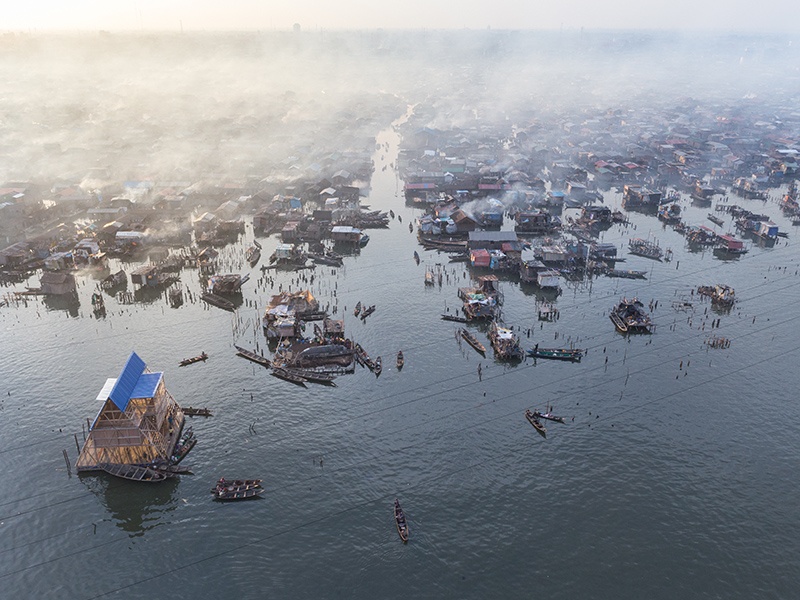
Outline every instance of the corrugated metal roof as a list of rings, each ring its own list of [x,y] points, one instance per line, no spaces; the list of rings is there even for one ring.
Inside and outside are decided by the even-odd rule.
[[[135,386],[130,395],[130,398],[150,398],[154,397],[157,387],[163,376],[163,373],[158,372],[156,373],[143,373],[139,378]]]
[[[142,375],[146,367],[144,361],[134,352],[132,352],[109,395],[109,396],[114,403],[121,411],[125,410],[140,376]]]

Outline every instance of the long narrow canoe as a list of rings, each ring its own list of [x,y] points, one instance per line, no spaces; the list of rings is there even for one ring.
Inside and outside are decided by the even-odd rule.
[[[546,438],[546,430],[544,426],[539,422],[534,413],[529,410],[525,410],[525,417],[529,422],[536,430],[542,437]]]
[[[214,491],[214,499],[220,501],[230,501],[251,499],[258,498],[263,491],[263,488],[252,488],[239,491],[235,490],[231,491],[225,490]]]
[[[549,412],[541,413],[537,411],[533,411],[534,418],[539,419],[544,419],[563,424],[567,424],[563,417],[556,416]]]
[[[199,355],[191,358],[183,359],[179,364],[180,367],[187,366],[199,362],[203,362],[208,359],[208,355],[204,352]]]
[[[535,348],[528,350],[527,355],[536,358],[573,361],[578,363],[583,355],[584,351],[581,349],[557,348]]]
[[[441,314],[441,319],[444,320],[462,323],[467,323],[467,318],[456,315],[445,314]]]
[[[403,543],[407,543],[409,536],[409,528],[403,511],[397,499],[394,500],[394,518],[399,536]]]
[[[138,481],[151,483],[165,480],[169,476],[167,473],[146,467],[137,465],[101,463],[97,466],[104,471],[114,476],[133,481]]]
[[[283,367],[283,370],[311,382],[331,385],[336,387],[335,380],[337,376],[335,373],[321,371],[317,371],[312,369],[296,368]]]
[[[282,368],[277,367],[273,367],[271,373],[272,375],[276,377],[303,387],[307,387],[305,384],[308,380],[301,376],[294,374],[287,370]]]
[[[185,416],[199,416],[208,417],[212,416],[212,412],[207,408],[184,407],[181,409]]]
[[[460,329],[460,333],[463,339],[474,349],[481,354],[485,354],[486,350],[485,346],[479,342],[477,338],[467,330],[462,328]]]
[[[268,359],[260,355],[253,351],[248,350],[235,345],[234,346],[237,351],[237,355],[252,361],[256,363],[266,367],[270,367],[271,363]]]
[[[232,302],[222,297],[212,293],[204,293],[201,297],[201,299],[208,303],[228,311],[235,311],[235,304]]]

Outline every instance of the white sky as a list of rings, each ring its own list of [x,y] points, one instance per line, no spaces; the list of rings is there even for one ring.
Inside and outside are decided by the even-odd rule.
[[[0,10],[0,31],[63,30],[181,30],[255,30],[288,29],[298,22],[303,30],[332,29],[457,29],[461,28],[528,29],[649,29],[720,30],[746,32],[795,32],[800,26],[797,3],[788,0],[425,0],[6,0]]]

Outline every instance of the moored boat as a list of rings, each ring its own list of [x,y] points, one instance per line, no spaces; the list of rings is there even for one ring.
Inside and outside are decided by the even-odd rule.
[[[639,238],[629,240],[629,253],[635,255],[653,259],[660,261],[663,255],[663,251],[657,243]]]
[[[459,330],[460,334],[465,341],[474,349],[481,354],[485,354],[486,350],[485,346],[471,333],[466,329],[463,328]]]
[[[543,424],[539,421],[533,412],[526,408],[525,415],[526,418],[529,422],[536,430],[542,437],[546,438],[546,429]]]
[[[303,368],[283,367],[284,370],[291,374],[302,378],[310,382],[316,383],[327,384],[332,386],[336,386],[335,382],[336,374],[323,371],[319,371],[309,368]]]
[[[398,500],[399,499],[395,499],[394,504],[394,518],[399,536],[403,543],[407,543],[409,536],[409,530],[407,520]]]
[[[260,355],[253,351],[248,350],[238,346],[234,345],[234,347],[237,351],[237,355],[256,363],[269,368],[271,364],[270,360]]]
[[[251,267],[255,266],[259,261],[261,257],[261,250],[255,245],[247,249],[245,257],[247,261]]]
[[[370,360],[369,356],[362,346],[358,342],[354,346],[354,356],[356,361],[362,366],[366,366],[368,360],[369,362]]]
[[[235,310],[235,304],[232,302],[218,295],[211,293],[204,293],[201,297],[202,300],[209,304],[216,306],[225,310],[231,311]]]
[[[170,459],[170,464],[175,465],[179,464],[184,459],[197,443],[197,439],[192,436],[187,434],[183,439],[176,444]]]
[[[362,312],[360,317],[363,322],[369,316],[376,310],[376,306],[375,305],[371,305],[362,311]]]
[[[537,346],[527,351],[528,356],[535,358],[551,359],[558,360],[563,360],[579,362],[585,352],[581,349],[557,348],[540,348]]]
[[[307,379],[299,375],[293,373],[286,369],[278,367],[273,366],[272,369],[271,374],[276,377],[284,380],[301,386],[306,387],[305,383],[307,382]]]
[[[207,408],[201,408],[185,407],[181,409],[185,416],[199,416],[208,417],[212,416],[211,410]]]
[[[382,359],[379,355],[375,360],[374,367],[374,371],[376,376],[380,375],[382,371]]]
[[[446,314],[441,314],[441,319],[444,320],[462,323],[466,323],[468,321],[467,318],[461,316],[448,314],[444,313]]]
[[[402,370],[402,369],[404,365],[404,356],[402,351],[399,351],[397,355],[396,362],[396,366],[398,371]]]
[[[101,463],[97,466],[102,470],[114,476],[133,481],[150,482],[159,482],[165,480],[170,474],[152,468],[139,465]]]
[[[362,304],[361,301],[358,301],[355,307],[353,312],[354,316],[358,317],[360,313],[362,308]]]

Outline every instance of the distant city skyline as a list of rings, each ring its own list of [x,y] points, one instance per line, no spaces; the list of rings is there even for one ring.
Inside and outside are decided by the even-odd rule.
[[[294,0],[290,2],[276,2],[268,0],[231,0],[224,2],[205,0],[136,0],[117,2],[98,0],[30,0],[26,2],[7,3],[0,11],[0,31],[94,31],[98,30],[123,31],[157,30],[162,31],[213,31],[290,29],[297,23],[303,30],[334,29],[564,29],[627,29],[754,32],[791,32],[796,30],[796,5],[788,0],[767,0],[756,4],[748,0],[730,0],[723,4],[707,1],[680,0],[647,2],[639,0],[540,0],[536,2],[517,0],[462,0],[458,3],[439,0],[407,0],[403,2],[371,3],[354,0]]]

